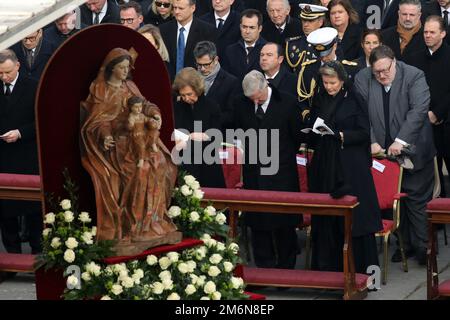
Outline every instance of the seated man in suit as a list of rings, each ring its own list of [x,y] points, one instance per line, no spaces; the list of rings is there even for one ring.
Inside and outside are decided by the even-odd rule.
[[[194,54],[198,70],[204,79],[205,83],[205,95],[214,101],[219,105],[221,112],[222,129],[233,128],[233,117],[232,102],[238,89],[238,83],[237,78],[227,72],[221,67],[216,47],[211,41],[201,41],[194,47]]]
[[[287,38],[297,37],[301,35],[302,31],[301,24],[300,20],[289,15],[291,7],[288,0],[267,0],[267,10],[269,18],[271,18],[264,22],[263,28],[262,35],[266,40],[270,42],[274,42],[284,46]]]
[[[82,24],[79,28],[76,26],[77,14],[76,10],[73,10],[68,13],[56,20],[55,20],[53,24],[44,30],[44,38],[53,43],[55,47],[59,47],[65,40],[86,26]]]
[[[80,6],[81,22],[88,26],[97,24],[102,23],[120,23],[120,15],[118,6],[114,0],[88,0],[84,5]]]
[[[142,12],[142,8],[140,4],[134,1],[130,1],[130,2],[120,5],[120,23],[125,26],[132,29],[137,31],[143,24],[143,20],[144,18]]]

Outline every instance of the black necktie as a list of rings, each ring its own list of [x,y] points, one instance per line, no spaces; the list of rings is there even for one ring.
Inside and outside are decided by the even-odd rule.
[[[219,30],[223,27],[224,23],[224,20],[221,18],[216,19],[220,22],[219,23],[217,27],[218,31]]]
[[[258,122],[261,122],[263,119],[264,117],[264,113],[265,114],[261,104],[258,104],[257,111],[256,109],[256,114],[255,114],[258,120]]]
[[[26,49],[27,62],[30,68],[32,68],[32,67],[34,63],[34,54],[33,49]]]
[[[446,10],[444,10],[443,13],[444,16],[443,17],[445,27],[447,28],[449,24],[448,23],[448,11]]]
[[[12,92],[11,91],[11,87],[10,89],[11,84],[10,83],[6,83],[4,84],[6,89],[4,94],[6,95],[4,96],[10,96]]]
[[[283,30],[283,28],[281,27],[277,27],[280,34],[282,34]]]
[[[99,17],[100,13],[94,13],[95,17],[94,16],[94,21],[93,23],[94,25],[99,24],[100,20],[99,22]]]
[[[247,59],[247,65],[249,62],[249,56],[254,48],[253,46],[249,46],[246,48],[247,52],[247,57],[246,61]]]

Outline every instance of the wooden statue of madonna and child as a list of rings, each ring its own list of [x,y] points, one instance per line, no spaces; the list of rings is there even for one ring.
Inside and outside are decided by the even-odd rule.
[[[170,153],[159,137],[159,130],[162,124],[162,118],[158,107],[145,99],[134,82],[129,79],[137,54],[133,49],[128,50],[116,48],[110,51],[105,58],[95,80],[91,83],[89,94],[86,100],[81,102],[81,131],[82,163],[91,176],[94,185],[97,208],[97,240],[118,240],[115,249],[117,255],[134,255],[154,246],[179,242],[182,236],[167,214],[167,209],[170,204],[172,192],[176,182],[177,170],[171,159]]]

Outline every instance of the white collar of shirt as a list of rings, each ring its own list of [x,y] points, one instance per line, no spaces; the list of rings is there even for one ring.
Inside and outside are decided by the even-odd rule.
[[[383,86],[386,93],[389,92],[392,86],[392,83],[391,85]]]
[[[244,41],[245,48],[246,50],[249,46],[250,47],[254,48],[256,43],[256,40],[254,43],[250,44],[248,44]]]
[[[17,81],[19,76],[19,72],[18,71],[16,78],[11,82],[9,87],[11,92],[13,92],[13,90]],[[5,83],[3,83],[3,88],[5,94],[6,91],[6,87]]]
[[[274,79],[278,74],[280,70],[278,70],[273,76],[269,76],[266,74],[264,74],[266,79]]]
[[[177,22],[178,31],[177,32],[177,40],[179,37],[180,31],[181,30],[179,29],[183,27],[185,29],[184,32],[184,36],[185,44],[186,44],[190,29],[192,25],[193,19],[185,25],[183,26],[179,23]]]
[[[287,18],[283,25],[279,26],[276,26],[277,29],[280,29],[281,28],[283,32],[285,30],[287,22]]]
[[[101,22],[106,15],[108,5],[108,1],[105,1],[105,3],[103,7],[99,13],[99,23]],[[95,14],[93,11],[92,16],[92,21],[94,21],[95,17],[96,12]]]
[[[264,112],[265,113],[266,113],[268,106],[269,105],[272,93],[272,90],[269,85],[267,88],[268,90],[268,95],[266,100],[261,106]],[[256,113],[258,106],[259,105],[255,105],[255,113]]]
[[[228,13],[221,17],[216,14],[218,13],[214,12],[214,14],[216,23],[216,27],[218,27],[219,22],[218,19],[222,19],[224,24],[227,19],[231,11],[232,10],[228,11]]]
[[[443,17],[444,13],[444,11],[446,11],[450,13],[450,8],[447,8],[447,9],[443,7],[440,7],[441,11],[441,17]]]
[[[430,53],[430,55],[433,55],[434,53],[429,47],[428,50]]]

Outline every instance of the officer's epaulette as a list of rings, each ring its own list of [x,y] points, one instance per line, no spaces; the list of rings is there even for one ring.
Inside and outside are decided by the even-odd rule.
[[[345,65],[353,66],[357,66],[358,65],[357,62],[350,61],[346,60],[342,60],[341,63]]]
[[[300,39],[301,37],[302,36],[297,36],[295,37],[291,37],[286,40],[287,42]]]
[[[313,59],[306,61],[302,63],[302,66],[305,66],[316,62],[318,60],[316,59]]]

